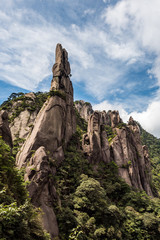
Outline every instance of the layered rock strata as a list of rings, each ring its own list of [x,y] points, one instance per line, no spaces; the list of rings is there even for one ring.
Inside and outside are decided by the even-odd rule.
[[[51,85],[50,96],[47,100],[38,114],[34,123],[34,127],[31,133],[17,156],[17,165],[19,168],[26,167],[25,179],[31,181],[31,182],[28,188],[33,204],[40,207],[44,213],[43,218],[44,226],[51,236],[53,238],[58,236],[58,228],[55,215],[53,209],[53,201],[56,196],[56,191],[54,187],[53,177],[56,171],[55,167],[51,163],[51,159],[55,161],[57,165],[64,160],[64,150],[71,137],[75,132],[76,128],[75,112],[73,104],[73,88],[70,79],[70,65],[68,61],[68,55],[66,50],[59,44],[57,44],[56,51],[56,61],[52,69],[53,73],[53,77]]]

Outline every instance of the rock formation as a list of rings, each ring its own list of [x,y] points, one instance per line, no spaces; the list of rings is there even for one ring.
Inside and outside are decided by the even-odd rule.
[[[96,163],[101,162],[99,161],[109,162],[110,160],[110,155],[109,144],[107,139],[107,135],[105,130],[105,126],[106,122],[105,123],[106,117],[105,119],[106,113],[104,112],[100,112],[96,111],[91,115],[90,115],[88,123],[88,130],[87,134],[84,134],[82,144],[83,151],[84,151],[86,155],[88,155],[91,162]]]
[[[114,110],[115,111],[110,111],[109,110],[108,115],[106,120],[109,126],[110,124],[112,128],[114,128],[119,124],[123,122],[121,118],[120,117],[119,112]]]
[[[34,123],[34,127],[31,133],[17,156],[17,166],[20,168],[25,166],[26,170],[25,179],[32,181],[28,187],[28,188],[33,204],[40,207],[44,211],[43,220],[45,229],[49,232],[52,238],[57,237],[58,235],[58,228],[55,215],[53,209],[53,201],[56,196],[56,192],[54,185],[53,177],[56,170],[49,161],[50,158],[55,160],[57,164],[64,160],[64,149],[76,129],[75,111],[73,105],[73,88],[70,79],[70,65],[68,61],[68,55],[66,50],[59,44],[57,44],[56,51],[56,61],[53,67],[53,77],[51,85],[50,97],[47,100],[38,114]]]
[[[72,84],[68,75],[65,74],[70,74],[70,69],[68,59],[68,55],[65,49],[62,49],[61,45],[57,43],[56,52],[56,62],[53,67],[53,80],[52,78],[50,97],[44,104],[42,108],[36,118],[33,129],[31,133],[17,158],[17,163],[19,167],[25,166],[28,158],[29,160],[32,151],[36,151],[39,147],[44,146],[51,156],[57,154],[57,161],[59,157],[56,151],[60,151],[60,159],[62,154],[62,147],[65,146],[75,131],[76,127],[75,118],[75,114],[73,106],[73,89]]]
[[[1,110],[0,113],[0,136],[2,136],[2,138],[12,149],[13,144],[12,146],[12,139],[11,132],[9,126],[8,119],[8,115],[7,111]]]
[[[37,115],[37,111],[35,111],[31,113],[26,109],[20,113],[19,116],[14,119],[12,123],[10,123],[10,128],[12,135],[13,140],[14,140],[18,137],[19,138],[26,139],[32,128]]]
[[[28,187],[28,190],[34,206],[39,207],[42,209],[43,213],[43,220],[44,228],[50,233],[51,237],[59,236],[58,235],[58,226],[55,214],[53,210],[53,208],[52,204],[53,200],[57,198],[56,191],[55,187],[54,186],[53,177],[55,173],[56,170],[53,166],[51,169],[49,159],[46,153],[46,149],[42,146],[38,148],[34,155],[31,157],[27,167],[26,168],[25,181],[29,181],[31,182]]]
[[[94,164],[100,161],[108,162],[113,161],[117,164],[118,168],[119,175],[131,186],[136,189],[144,190],[148,195],[153,196],[152,190],[150,185],[151,181],[151,175],[150,162],[148,154],[146,147],[141,144],[139,128],[135,121],[131,117],[127,125],[123,123],[119,115],[118,111],[100,112],[96,111],[89,117],[88,126],[88,132],[83,137],[82,147],[85,153]],[[112,128],[113,134],[112,138],[110,141],[110,147],[107,139],[108,137],[105,128],[106,124]]]
[[[24,103],[23,100],[25,100],[25,105],[31,106],[35,103],[35,99],[36,97],[34,93],[33,92],[25,94],[22,97],[25,99],[19,99],[18,101],[14,101],[13,99],[13,104],[10,111],[9,112],[9,117],[13,118],[12,117],[12,115],[16,113],[17,109],[19,109],[20,107],[21,111],[20,114],[14,118],[14,119],[9,125],[11,132],[13,141],[17,138],[26,139],[31,130],[32,127],[36,118],[38,112],[37,111],[37,110],[30,112],[32,111],[26,110],[28,109],[24,107]]]
[[[32,203],[37,207],[41,207],[43,214],[43,221],[44,227],[50,234],[52,239],[58,239],[58,226],[54,210],[53,203],[58,198],[55,187],[54,177],[56,173],[56,167],[60,165],[64,159],[64,151],[69,141],[76,130],[76,119],[75,110],[73,102],[73,88],[70,79],[71,71],[67,51],[59,44],[57,43],[55,59],[55,63],[52,68],[53,76],[49,96],[40,111],[29,111],[24,108],[19,115],[15,117],[13,121],[10,125],[11,130],[10,132],[8,121],[8,115],[6,111],[0,111],[0,134],[6,143],[12,147],[12,142],[11,131],[14,139],[18,136],[20,138],[26,138],[26,141],[17,155],[16,159],[16,163],[19,168],[25,167],[25,181],[29,181],[28,188]],[[135,189],[145,190],[148,195],[153,196],[152,190],[150,185],[151,181],[151,177],[150,160],[146,146],[142,146],[140,138],[140,132],[137,123],[130,117],[128,125],[123,123],[118,111],[109,111],[107,112],[93,111],[91,104],[81,100],[75,102],[75,106],[80,115],[88,124],[87,133],[83,134],[82,145],[83,151],[86,157],[93,165],[96,171],[98,164],[102,161],[107,164],[113,161],[117,164],[119,175],[131,186]],[[24,94],[29,104],[36,103],[34,93]],[[12,105],[12,111],[20,107],[23,102],[20,98]],[[43,100],[39,108],[42,106]]]
[[[75,106],[81,117],[85,119],[86,122],[88,122],[89,117],[93,112],[92,105],[90,104],[91,103],[85,102],[82,100],[78,101],[75,101]]]

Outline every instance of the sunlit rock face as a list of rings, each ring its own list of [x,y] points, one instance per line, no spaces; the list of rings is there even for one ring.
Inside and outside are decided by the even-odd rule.
[[[78,101],[75,101],[75,106],[77,110],[81,117],[85,119],[86,123],[89,119],[89,117],[93,112],[92,105],[89,103],[82,100]]]
[[[28,188],[33,205],[41,207],[41,208],[44,213],[43,218],[44,227],[50,234],[52,238],[57,237],[58,235],[58,227],[52,204],[53,201],[56,196],[56,190],[54,186],[53,178],[47,176],[54,176],[57,169],[50,164],[49,159],[54,159],[58,164],[64,160],[64,150],[69,140],[76,130],[76,125],[75,110],[73,104],[73,90],[72,83],[70,80],[70,65],[68,61],[68,52],[59,44],[57,44],[55,62],[52,69],[53,73],[53,78],[51,84],[50,95],[38,114],[34,122],[34,126],[32,132],[28,136],[26,141],[17,155],[16,163],[19,168],[26,167],[25,179],[30,181]]]
[[[88,124],[88,132],[83,136],[83,140],[82,144],[83,150],[88,157],[90,161],[96,164],[101,161],[108,163],[109,162],[113,161],[117,164],[118,168],[118,172],[121,177],[131,186],[135,189],[144,190],[148,195],[153,196],[151,185],[151,174],[150,161],[148,153],[146,146],[142,146],[140,135],[139,127],[136,123],[131,117],[129,120],[128,125],[124,124],[123,123],[119,115],[118,111],[109,111],[107,114],[105,111],[101,112],[96,111],[89,117]],[[105,129],[106,125],[110,126],[113,132],[113,137],[111,140],[107,135]],[[110,144],[108,141],[109,138]]]

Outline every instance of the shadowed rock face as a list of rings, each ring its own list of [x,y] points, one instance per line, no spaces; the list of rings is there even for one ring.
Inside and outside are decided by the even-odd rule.
[[[0,110],[0,136],[2,136],[2,138],[12,149],[13,144],[12,143],[12,139],[11,132],[9,127],[8,118],[8,113],[6,111],[2,110],[1,112]]]
[[[95,112],[91,115],[90,115],[88,123],[88,132],[83,137],[82,146],[85,153],[89,158],[91,162],[96,163],[101,162],[99,161],[109,162],[110,160],[110,155],[109,144],[107,139],[107,135],[105,129],[105,117],[103,117],[107,114],[104,112]]]
[[[27,167],[26,168],[25,181],[29,181],[31,182],[28,187],[29,195],[34,205],[41,208],[43,212],[43,224],[45,229],[49,232],[52,237],[58,236],[58,226],[55,214],[53,210],[52,202],[56,197],[57,199],[56,190],[54,186],[54,182],[52,176],[55,174],[56,170],[54,167],[50,167],[50,164],[48,156],[47,156],[45,148],[41,146],[41,147],[38,148],[33,157],[31,157]]]
[[[44,104],[37,116],[34,123],[34,128],[17,156],[17,166],[20,168],[25,166],[26,168],[25,180],[30,180],[31,182],[28,188],[32,202],[36,206],[41,207],[42,211],[44,212],[43,219],[45,229],[49,232],[52,238],[57,237],[58,235],[58,228],[55,214],[54,213],[52,203],[56,195],[56,191],[54,187],[54,183],[52,179],[56,171],[56,170],[53,166],[49,164],[49,157],[55,160],[57,165],[64,160],[64,150],[66,145],[75,131],[76,129],[75,111],[73,105],[73,88],[69,77],[70,73],[70,66],[68,60],[68,55],[65,49],[64,50],[60,44],[57,44],[56,51],[56,61],[53,67],[53,77],[51,85],[51,92],[50,96]]]
[[[152,190],[150,185],[151,181],[151,173],[150,162],[148,152],[146,146],[142,146],[140,138],[140,133],[139,128],[135,121],[131,117],[127,126],[123,126],[118,125],[123,123],[119,115],[118,111],[108,112],[95,112],[89,117],[88,126],[88,132],[83,137],[82,147],[85,153],[94,164],[100,161],[108,162],[113,161],[117,164],[118,168],[119,175],[131,186],[136,189],[144,190],[148,195],[153,196]],[[111,126],[113,130],[115,135],[110,143],[110,147],[107,139],[107,135],[105,129],[106,124]]]

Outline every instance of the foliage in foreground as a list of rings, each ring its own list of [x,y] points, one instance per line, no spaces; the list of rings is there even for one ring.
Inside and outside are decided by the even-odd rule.
[[[19,171],[15,168],[14,163],[14,159],[11,154],[11,151],[8,145],[5,144],[1,137],[0,139],[0,239],[7,240],[23,240],[21,239],[30,240],[45,240],[50,239],[47,234],[43,232],[41,224],[41,218],[40,211],[34,209],[29,200],[28,196],[23,179]]]
[[[117,175],[118,167],[113,161],[109,164],[101,163],[93,171],[93,165],[91,165],[83,154],[80,146],[81,132],[79,131],[80,125],[76,128],[78,130],[71,140],[65,153],[65,160],[57,170],[57,173],[55,177],[57,192],[59,196],[55,205],[55,209],[60,232],[60,238],[63,240],[69,239],[80,240],[109,240],[113,239],[120,240],[126,239],[147,240],[158,240],[160,233],[160,200],[157,198],[152,199],[143,192],[135,192]]]

